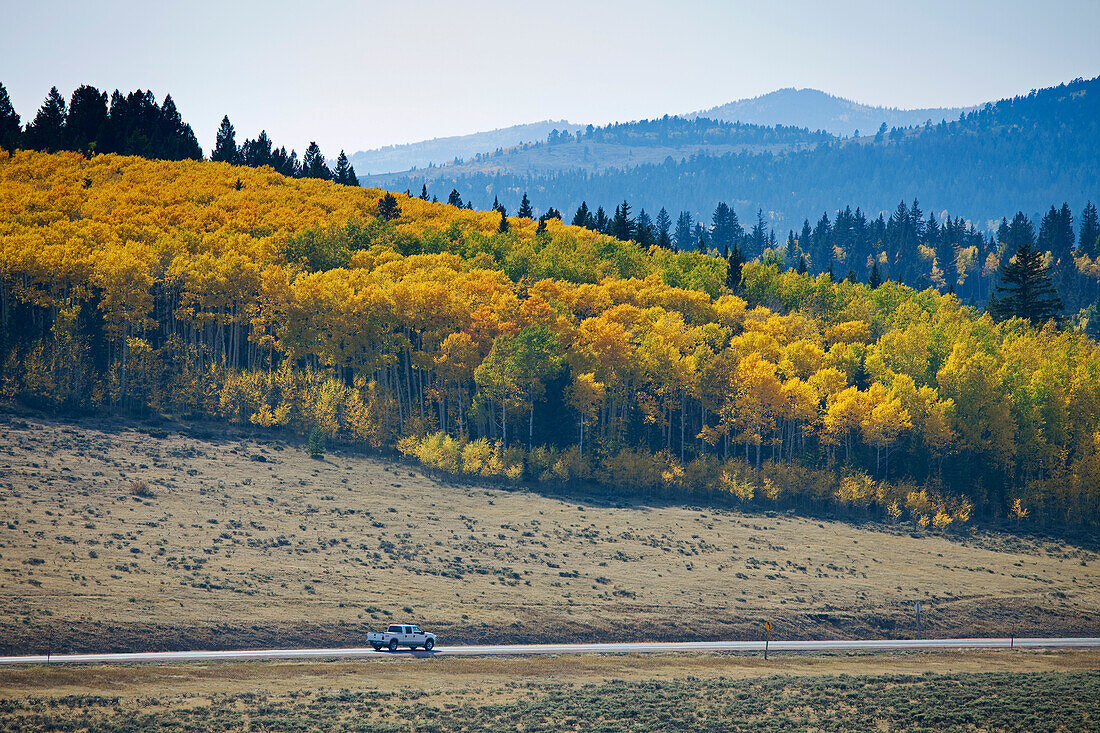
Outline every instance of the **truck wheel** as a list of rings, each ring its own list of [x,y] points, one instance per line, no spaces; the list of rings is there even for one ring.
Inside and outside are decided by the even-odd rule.
[[[431,639],[427,639],[424,645],[425,650],[431,652],[434,647],[434,641]]]
[[[398,643],[396,639],[391,639],[388,646],[390,652],[396,652],[398,647]]]
[[[382,646],[380,643],[372,643],[371,645],[375,651],[380,651],[380,650]]]

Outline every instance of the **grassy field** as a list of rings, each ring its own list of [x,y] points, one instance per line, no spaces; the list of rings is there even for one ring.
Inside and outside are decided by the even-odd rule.
[[[440,634],[440,642],[760,638],[762,620],[772,618],[779,638],[912,636],[912,602],[922,600],[925,633],[937,635],[1100,634],[1100,576],[1096,554],[1071,545],[992,534],[953,538],[779,515],[766,516],[688,507],[603,502],[438,480],[404,464],[354,455],[333,455],[314,461],[297,447],[247,436],[201,438],[99,422],[68,423],[0,416],[0,653],[342,644],[362,645],[366,630],[408,618]]]
[[[690,654],[511,658],[393,658],[367,662],[288,662],[0,669],[0,728],[7,730],[371,730],[389,731],[594,730],[1086,730],[1095,725],[1100,709],[1100,653],[1093,651],[1023,652],[1000,651],[869,655],[786,655],[764,661],[759,657]]]

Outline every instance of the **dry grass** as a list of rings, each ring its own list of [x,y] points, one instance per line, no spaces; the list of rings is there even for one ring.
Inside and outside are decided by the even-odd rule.
[[[304,690],[367,688],[386,692],[413,691],[452,693],[483,689],[498,695],[503,687],[519,687],[526,683],[592,684],[611,681],[667,681],[686,677],[744,679],[780,675],[795,676],[913,674],[960,674],[998,672],[1100,671],[1100,650],[1042,650],[993,651],[977,650],[870,654],[777,654],[765,661],[759,655],[682,653],[625,655],[543,655],[523,657],[383,657],[366,661],[299,662],[295,661],[233,662],[206,663],[0,668],[0,700],[31,696],[101,695],[129,699],[170,695],[238,694],[260,690],[277,696]]]
[[[778,636],[911,635],[911,601],[924,601],[926,625],[936,633],[1096,633],[1100,627],[1100,574],[1095,555],[1070,546],[988,536],[980,542],[875,531],[843,523],[677,507],[617,506],[437,480],[405,465],[356,456],[330,455],[323,463],[279,442],[246,439],[202,440],[176,435],[160,437],[104,424],[12,420],[0,424],[0,652],[79,649],[122,649],[273,644],[361,643],[364,629],[407,617],[441,633],[442,641],[744,637],[757,635],[761,618],[775,618]]]

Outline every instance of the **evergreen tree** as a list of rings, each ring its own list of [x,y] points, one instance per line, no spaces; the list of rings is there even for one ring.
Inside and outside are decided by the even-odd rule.
[[[338,156],[333,172],[333,180],[337,183],[343,185],[350,185],[352,177],[349,161],[343,149]]]
[[[562,213],[553,207],[550,207],[541,218],[542,219],[547,221],[551,219],[556,219],[561,222],[562,218]]]
[[[882,282],[881,274],[878,265],[877,257],[873,263],[868,280],[868,284],[872,289],[876,289],[881,286]]]
[[[504,211],[502,210],[500,213],[500,221],[498,225],[498,233],[506,233],[510,231],[510,226],[508,220]]]
[[[736,243],[740,243],[744,235],[743,229],[734,210],[724,202],[719,202],[713,214],[712,219],[711,239],[714,247],[720,250],[724,251],[730,246]]]
[[[240,155],[235,139],[235,130],[227,115],[224,115],[217,132],[215,144],[210,156],[212,161],[224,162],[234,164],[239,163]]]
[[[599,206],[595,215],[594,216],[591,229],[603,233],[607,233],[610,222],[602,206]]]
[[[1019,317],[1029,320],[1035,325],[1039,325],[1059,315],[1062,305],[1047,269],[1043,262],[1043,253],[1037,250],[1031,242],[1023,241],[1016,249],[1014,257],[1002,264],[1000,272],[1001,284],[996,287],[997,294],[991,300],[989,309],[996,317],[1003,318]]]
[[[14,151],[19,145],[21,129],[21,119],[11,103],[9,95],[4,85],[0,82],[0,150]]]
[[[348,179],[346,185],[353,187],[360,187],[360,183],[357,175],[353,165],[349,164],[348,171]]]
[[[656,233],[656,244],[661,247],[666,249],[670,249],[672,244],[670,235],[671,225],[671,219],[666,209],[662,206],[655,220]]]
[[[74,91],[70,99],[66,128],[67,148],[93,154],[107,122],[107,95],[88,85],[82,85]]]
[[[691,250],[694,243],[693,226],[693,222],[691,214],[686,211],[681,211],[676,224],[674,240],[678,249],[686,252]]]
[[[260,167],[266,165],[276,167],[273,159],[272,142],[264,130],[255,140],[246,139],[241,147],[240,152],[243,164],[252,167]]]
[[[742,252],[739,245],[735,242],[729,250],[727,261],[727,271],[725,284],[727,288],[736,291],[740,290],[743,280],[743,266],[746,262],[746,258]]]
[[[1098,220],[1097,207],[1089,201],[1082,212],[1077,249],[1079,254],[1095,259],[1100,251],[1100,224]],[[3,97],[0,95],[0,119],[2,119],[3,111]],[[2,144],[2,132],[0,132],[0,144]]]
[[[399,205],[395,196],[388,192],[383,195],[379,201],[378,216],[384,220],[388,221],[396,219],[400,216],[401,212]]]
[[[769,244],[768,229],[762,213],[762,209],[758,209],[757,221],[756,221],[749,236],[749,241],[750,251],[753,256],[761,256]]]
[[[201,160],[203,156],[197,139],[190,125],[184,122],[170,94],[165,97],[153,132],[152,156],[170,160]]]
[[[533,210],[526,192],[524,192],[517,214],[520,217],[529,219],[533,219]]]
[[[635,221],[629,217],[630,207],[625,200],[617,207],[609,228],[608,233],[624,242],[633,238],[635,233]]]
[[[571,223],[573,226],[577,226],[591,228],[592,216],[585,201],[583,201],[577,209]]]
[[[634,238],[640,247],[647,249],[655,243],[654,226],[648,215],[643,208],[639,213],[635,225],[635,231]]]
[[[1037,244],[1041,252],[1051,252],[1055,260],[1064,264],[1068,261],[1073,249],[1075,237],[1071,212],[1067,204],[1063,203],[1061,209],[1056,209],[1053,205],[1041,221]]]
[[[457,189],[452,189],[448,197],[447,204],[461,208],[463,204],[461,197]]]
[[[422,201],[429,201],[429,195],[425,184],[423,184],[421,193],[419,197]]]
[[[34,119],[28,126],[24,138],[25,144],[31,149],[53,152],[65,149],[65,127],[67,112],[66,103],[55,85],[50,91]]]
[[[797,269],[797,273],[800,275],[805,275],[808,269],[806,259],[803,253],[799,258],[799,263]]]
[[[305,178],[310,178],[326,180],[332,180],[332,174],[327,165],[323,155],[319,146],[315,141],[311,141],[302,159],[301,176]]]

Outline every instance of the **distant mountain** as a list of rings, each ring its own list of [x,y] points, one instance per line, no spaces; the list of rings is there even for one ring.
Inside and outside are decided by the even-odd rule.
[[[373,187],[392,188],[395,181],[405,181],[411,176],[418,176],[426,182],[460,175],[505,173],[523,171],[525,175],[546,175],[566,171],[600,173],[615,170],[629,170],[644,164],[661,163],[667,159],[680,160],[706,155],[712,156],[733,153],[789,152],[806,149],[838,139],[828,133],[786,126],[768,127],[698,118],[666,117],[660,119],[618,123],[554,135],[552,131],[547,139],[469,156],[462,162],[411,171],[360,176],[362,184]]]
[[[360,176],[384,173],[408,171],[413,168],[426,168],[429,164],[440,165],[452,163],[457,158],[463,159],[481,153],[490,153],[499,148],[510,148],[524,143],[546,139],[553,129],[575,132],[584,126],[563,121],[546,120],[460,136],[443,137],[415,143],[396,145],[355,153],[348,158]]]
[[[861,135],[873,135],[884,122],[888,128],[921,125],[930,120],[934,124],[944,120],[950,122],[958,119],[960,114],[971,111],[977,107],[953,108],[901,109],[869,106],[813,89],[784,88],[755,98],[741,100],[686,115],[689,119],[697,116],[733,122],[737,121],[762,125],[794,125],[815,130],[822,130],[838,135],[851,135],[858,130]]]
[[[781,233],[849,205],[872,217],[890,214],[900,200],[919,199],[925,210],[965,217],[983,229],[1018,210],[1034,215],[1066,200],[1076,212],[1089,200],[1100,200],[1100,169],[1096,165],[1096,151],[1100,149],[1100,79],[1080,80],[988,105],[948,121],[844,140],[795,128],[717,127],[709,119],[685,137],[671,134],[682,127],[683,119],[673,118],[601,128],[621,131],[597,142],[595,130],[568,144],[528,146],[545,158],[567,148],[573,152],[558,169],[533,165],[534,154],[500,153],[486,166],[484,160],[388,177],[378,183],[393,190],[419,190],[425,183],[430,193],[444,200],[453,187],[476,208],[488,209],[495,198],[512,212],[526,191],[537,211],[553,206],[569,217],[582,201],[610,212],[625,198],[634,210],[688,212],[697,220],[709,221],[718,201],[724,201],[748,218],[760,209],[770,225]],[[602,145],[618,151],[617,166],[577,165],[577,155],[608,156]],[[682,143],[676,152],[666,154],[658,146]],[[723,151],[724,144],[742,143],[737,150]],[[648,137],[655,147],[643,145]]]

